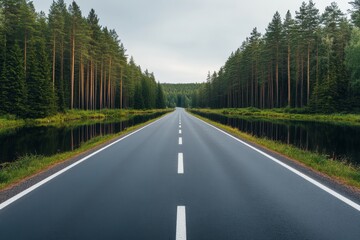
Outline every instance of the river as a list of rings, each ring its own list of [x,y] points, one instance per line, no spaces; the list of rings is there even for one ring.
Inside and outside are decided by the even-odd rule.
[[[355,165],[360,165],[360,126],[353,126],[327,123],[302,121],[275,120],[267,119],[229,117],[217,114],[195,112],[197,114],[219,123],[236,128],[241,131],[255,136],[269,139],[292,145],[305,150],[324,154],[335,160],[348,162]]]
[[[0,163],[11,162],[16,160],[20,157],[28,154],[32,154],[50,156],[54,154],[68,151],[76,149],[83,143],[95,137],[110,134],[119,133],[127,128],[147,121],[163,114],[164,113],[154,113],[156,114],[141,115],[137,115],[127,120],[95,121],[83,123],[81,122],[74,122],[69,126],[63,126],[59,127],[51,126],[27,126],[2,132],[0,135]]]

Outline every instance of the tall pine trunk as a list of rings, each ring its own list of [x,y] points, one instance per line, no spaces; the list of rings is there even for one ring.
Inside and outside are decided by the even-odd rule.
[[[310,42],[308,45],[308,51],[307,55],[308,53],[307,64],[307,105],[309,104],[310,96]]]
[[[100,84],[99,99],[99,106],[100,110],[102,109],[103,105],[103,75],[104,77],[103,68],[103,59],[101,62],[100,77]]]
[[[74,107],[74,87],[75,69],[75,30],[73,30],[72,41],[71,39],[72,44],[71,57],[71,107],[69,108],[73,109]]]
[[[287,63],[288,79],[288,106],[291,107],[291,64],[290,66],[291,62],[291,51],[290,44],[288,44],[288,52]]]
[[[24,43],[24,69],[25,77],[26,79],[27,67],[27,33],[25,30]]]
[[[53,91],[55,91],[55,74],[56,70],[55,72],[56,64],[56,40],[55,35],[54,33],[53,40],[53,51],[52,72],[52,83]]]
[[[121,66],[120,67],[120,104],[119,108],[122,109],[123,107],[123,70]]]

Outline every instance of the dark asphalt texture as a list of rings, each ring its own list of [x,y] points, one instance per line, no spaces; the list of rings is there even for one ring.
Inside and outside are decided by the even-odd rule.
[[[175,239],[177,206],[182,205],[186,206],[187,240],[207,239],[327,239],[360,239],[360,212],[264,156],[195,118],[180,108],[175,112],[97,154],[26,195],[0,211],[0,239]],[[184,175],[177,174],[177,161],[179,151],[184,155]],[[179,116],[181,116],[182,135],[179,134]],[[183,145],[177,144],[180,135],[183,139]]]

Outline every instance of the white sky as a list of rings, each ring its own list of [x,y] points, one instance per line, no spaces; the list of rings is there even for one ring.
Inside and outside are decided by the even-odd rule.
[[[224,64],[231,53],[237,49],[255,27],[263,34],[268,24],[277,10],[284,19],[287,10],[291,11],[293,18],[300,7],[303,0],[215,0],[86,0],[76,0],[84,16],[87,16],[91,8],[94,8],[100,19],[100,25],[116,30],[129,55],[134,57],[136,63],[141,66],[143,70],[147,69],[155,74],[156,79],[161,82],[176,83],[202,82],[206,80],[207,71],[218,71]],[[36,10],[43,11],[47,14],[52,0],[33,0]],[[333,0],[313,0],[322,14],[326,6],[330,5]],[[347,3],[351,0],[337,0],[338,5],[345,14],[352,7]],[[69,5],[72,0],[64,0]]]

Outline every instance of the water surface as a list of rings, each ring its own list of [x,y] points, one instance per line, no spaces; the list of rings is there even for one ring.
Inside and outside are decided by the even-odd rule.
[[[84,123],[78,122],[77,121],[76,126],[66,126],[58,127],[50,126],[30,127],[26,126],[21,128],[9,130],[0,134],[0,163],[16,161],[15,160],[27,154],[35,154],[49,156],[58,153],[73,150],[79,147],[83,143],[95,137],[110,134],[119,133],[127,128],[147,121],[163,114],[164,113],[155,113],[153,114],[135,116],[128,120],[96,121]]]
[[[298,121],[258,119],[231,117],[210,113],[201,113],[196,111],[197,114],[219,123],[230,126],[239,130],[258,137],[264,137],[272,140],[279,141],[283,143],[290,144],[302,149],[328,155],[330,157],[336,160],[342,161],[345,160],[353,164],[360,165],[360,127],[327,123],[316,122]]]

